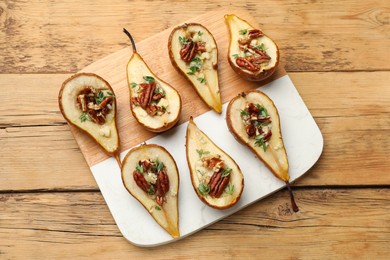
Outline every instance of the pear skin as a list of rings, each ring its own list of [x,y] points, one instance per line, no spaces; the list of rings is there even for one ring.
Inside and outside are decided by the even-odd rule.
[[[58,98],[60,110],[67,122],[91,136],[104,150],[109,156],[115,156],[120,164],[119,155],[119,146],[120,144],[116,121],[117,107],[115,94],[108,82],[96,74],[90,73],[78,73],[64,81],[60,90]],[[104,115],[105,119],[103,124],[99,124],[95,122],[89,117],[87,113],[83,112],[77,101],[79,94],[86,87],[91,87],[99,93],[101,93],[103,98],[106,96],[111,98],[110,105],[111,108],[108,114]]]
[[[161,132],[166,131],[173,127],[179,120],[182,106],[181,98],[177,90],[154,74],[143,59],[139,54],[136,49],[134,41],[132,37],[128,31],[125,28],[124,31],[131,40],[133,48],[133,53],[126,67],[128,84],[130,95],[130,106],[132,114],[139,124],[143,126],[146,129],[153,132]],[[152,82],[157,86],[154,97],[156,96],[158,91],[164,94],[164,97],[155,102],[152,100],[150,106],[160,109],[155,115],[151,114],[149,108],[144,109],[141,105],[137,104],[139,98],[142,94],[142,85]]]
[[[220,94],[218,78],[218,51],[216,42],[211,33],[205,27],[200,24],[194,23],[188,23],[174,28],[170,35],[168,43],[169,56],[172,64],[175,68],[192,86],[196,91],[200,98],[212,109],[218,113],[222,113],[222,104]],[[181,55],[186,46],[196,48],[198,51],[191,55],[185,57]],[[203,47],[192,47],[201,45]]]
[[[122,180],[125,187],[132,196],[139,201],[160,226],[164,229],[174,238],[180,237],[179,227],[178,206],[179,176],[177,166],[175,161],[168,151],[164,148],[155,144],[149,144],[136,147],[130,150],[124,159],[122,165]],[[169,182],[169,189],[164,196],[164,202],[161,206],[157,201],[158,190],[155,194],[150,194],[150,192],[145,192],[137,183],[134,176],[135,172],[139,169],[139,163],[143,160],[150,160],[152,163],[158,161],[164,165]],[[144,179],[152,181],[150,177],[154,173],[147,172],[137,173],[142,175]],[[159,184],[157,179],[157,185]]]
[[[253,27],[246,21],[233,14],[228,14],[224,17],[229,31],[230,37],[228,53],[228,61],[234,71],[243,78],[250,81],[261,81],[271,76],[275,71],[279,63],[279,49],[275,42],[269,37],[261,32],[259,38],[249,32],[252,30],[260,30]],[[247,61],[248,55],[252,57],[256,57],[257,61]],[[244,39],[248,39],[249,43],[247,44],[240,44],[239,41]],[[261,56],[266,56],[267,60],[260,59]]]
[[[277,178],[285,182],[289,190],[293,209],[296,213],[299,210],[294,200],[289,181],[290,177],[288,172],[289,168],[288,159],[284,144],[280,127],[280,118],[276,107],[271,99],[267,95],[260,91],[254,90],[238,95],[229,102],[226,118],[228,128],[237,140],[249,148],[270,170]],[[266,128],[270,130],[272,134],[266,143],[261,135],[265,136],[268,132],[265,129],[263,134],[249,136],[250,130],[247,130],[252,128],[244,123],[245,120],[251,120],[250,122],[254,121],[246,118],[248,117],[252,118],[251,112],[250,114],[246,113],[248,109],[249,104],[255,104],[264,107],[267,117],[260,120],[266,120],[268,116],[267,126],[258,126],[262,129]],[[259,141],[263,141],[261,146]],[[261,118],[266,117],[262,115]],[[260,131],[258,129],[256,133]]]
[[[244,177],[237,163],[227,154],[222,150],[203,132],[198,128],[191,117],[187,127],[186,142],[186,151],[187,161],[191,176],[191,182],[196,193],[203,202],[211,207],[218,209],[224,209],[229,208],[236,204],[239,200],[243,191],[244,185]],[[219,197],[212,196],[213,192],[212,186],[213,175],[216,175],[215,167],[211,169],[205,166],[205,163],[212,158],[219,158],[223,163],[223,168],[219,169],[222,177],[228,173],[229,180]]]

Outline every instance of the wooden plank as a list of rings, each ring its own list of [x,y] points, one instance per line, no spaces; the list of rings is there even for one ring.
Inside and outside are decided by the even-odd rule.
[[[75,189],[79,190],[88,189],[97,189],[94,179],[67,126],[39,126],[35,127],[16,127],[0,129],[0,141],[2,145],[0,152],[1,163],[0,168],[0,190],[22,190],[51,189],[60,190]],[[325,143],[323,153],[316,165],[311,169],[309,173],[297,182],[296,186],[349,185],[388,185],[390,181],[390,175],[385,173],[390,171],[390,162],[387,157],[390,153],[389,126],[388,118],[379,115],[360,117],[333,117],[316,119],[323,134]],[[363,118],[364,123],[355,123]],[[381,126],[376,131],[372,126]],[[370,135],[370,142],[365,141]],[[352,126],[355,130],[351,131]]]
[[[197,233],[178,242],[155,248],[138,248],[128,243],[120,234],[100,194],[93,192],[0,194],[0,200],[3,206],[0,212],[0,251],[3,259],[23,258],[34,259],[49,258],[67,258],[71,257],[84,258],[145,258],[164,259],[168,256],[173,259],[206,258],[218,256],[222,258],[234,258],[239,257],[245,259],[258,255],[265,259],[280,258],[308,259],[331,258],[387,259],[390,255],[390,223],[388,217],[390,206],[390,189],[360,189],[312,190],[296,190],[297,201],[302,211],[296,214],[292,213],[288,205],[288,192],[280,192],[233,215]]]
[[[137,40],[144,39],[174,25],[211,10],[216,10],[222,7],[241,8],[246,9],[278,43],[281,49],[282,59],[288,71],[384,70],[389,69],[390,42],[388,18],[390,5],[388,1],[369,0],[365,1],[297,1],[284,0],[280,1],[233,1],[221,0],[189,3],[181,0],[148,2],[146,7],[143,0],[130,1],[122,0],[84,2],[69,0],[63,3],[43,0],[33,0],[29,1],[7,1],[0,3],[0,47],[2,53],[0,60],[1,73],[73,73],[91,63],[128,45],[127,41],[122,32],[122,27],[129,27]]]
[[[390,96],[387,80],[390,76],[390,72],[354,73],[290,73],[294,82],[313,115],[323,134],[325,146],[321,158],[314,167],[297,185],[386,185],[390,183],[390,174],[383,174],[390,171],[390,162],[388,158],[390,151],[390,120],[388,116],[390,108],[386,103]],[[13,87],[14,91],[6,91],[0,98],[1,107],[0,120],[5,125],[22,125],[26,127],[7,127],[0,130],[0,173],[0,190],[63,189],[97,189],[96,184],[79,150],[75,141],[66,125],[50,125],[64,122],[58,111],[56,100],[58,89],[58,82],[68,75],[0,75],[0,86]],[[38,101],[40,105],[21,107],[15,102],[19,96],[21,104],[27,104],[29,99]],[[45,92],[47,97],[44,102],[40,97]],[[22,119],[17,114],[27,114]],[[29,127],[25,125],[37,125]]]
[[[13,127],[4,129],[0,129],[0,141],[1,145],[0,152],[0,186],[0,190],[26,190],[37,189],[41,190],[50,189],[86,189],[97,188],[95,181],[68,127],[65,125],[61,126]]]
[[[356,117],[376,114],[381,115],[386,115],[390,108],[386,103],[390,97],[390,91],[389,84],[390,72],[385,71],[381,72],[339,72],[319,73],[315,72],[305,73],[288,73],[314,118],[323,117]],[[3,94],[0,97],[0,128],[16,126],[49,125],[65,124],[65,121],[59,111],[57,97],[62,82],[72,74],[0,74],[0,89]],[[223,101],[228,102],[228,97],[243,90],[239,88],[230,93],[222,93]],[[190,107],[194,106],[191,99],[186,99],[186,103]]]

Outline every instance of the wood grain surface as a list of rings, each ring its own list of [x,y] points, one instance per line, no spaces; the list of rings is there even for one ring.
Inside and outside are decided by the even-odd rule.
[[[22,258],[39,259],[42,255],[46,258],[66,258],[71,255],[83,258],[125,258],[170,259],[171,255],[176,259],[208,259],[212,258],[251,259],[258,255],[265,259],[283,258],[288,259],[348,258],[379,259],[384,258],[388,253],[390,231],[388,213],[390,209],[390,189],[325,189],[321,190],[296,190],[301,211],[294,214],[286,200],[287,192],[280,192],[225,219],[191,236],[177,242],[156,248],[138,248],[129,244],[121,235],[114,222],[101,195],[94,192],[62,193],[0,194],[0,201],[7,204],[0,212],[0,233],[2,237],[0,241],[1,256],[5,259],[17,255]]]
[[[212,258],[235,259],[269,258],[278,259],[390,259],[390,174],[390,62],[390,2],[378,0],[356,1],[300,1],[296,0],[267,1],[181,1],[71,0],[60,1],[48,0],[7,0],[0,3],[0,176],[0,259],[85,258],[199,259]],[[57,99],[59,87],[66,78],[93,62],[128,46],[128,41],[121,31],[124,26],[131,31],[138,43],[170,27],[209,11],[214,11],[222,8],[241,8],[255,18],[258,24],[275,39],[281,50],[283,64],[320,128],[324,138],[324,151],[319,161],[304,177],[294,184],[296,200],[302,211],[293,215],[289,207],[287,190],[283,190],[179,242],[151,249],[138,248],[128,243],[119,232],[71,132],[58,110]]]

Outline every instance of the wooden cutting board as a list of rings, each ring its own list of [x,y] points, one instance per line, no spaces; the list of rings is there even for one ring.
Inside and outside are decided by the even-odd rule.
[[[121,152],[126,150],[157,135],[146,130],[138,124],[132,115],[130,109],[129,92],[126,73],[126,65],[132,54],[132,48],[129,40],[129,46],[89,65],[82,70],[82,72],[91,72],[99,75],[109,82],[113,89],[117,98],[118,108],[117,122],[120,136]],[[168,53],[168,38],[174,26],[142,41],[137,42],[137,35],[132,35],[135,39],[138,52],[156,75],[177,89],[181,96],[183,105],[181,116],[178,125],[188,121],[190,116],[196,117],[210,110],[200,98],[192,87],[174,68],[171,64]],[[219,63],[219,80],[222,102],[227,102],[240,92],[257,88],[286,74],[281,64],[274,75],[265,81],[260,83],[246,81],[241,78],[233,71],[228,63],[227,55],[229,40],[229,32],[224,20],[224,14],[234,13],[246,19],[252,26],[260,28],[256,20],[245,11],[239,10],[219,9],[221,10],[206,13],[185,22],[194,22],[203,24],[213,35],[217,43]],[[94,142],[89,136],[74,127],[70,126],[74,136],[87,162],[90,167],[108,158],[101,147]],[[267,28],[263,28],[266,34],[272,37],[272,31],[267,31]],[[143,26],[142,21],[134,22],[134,26]],[[123,34],[123,38],[127,39],[127,35]],[[118,31],[123,29],[118,26]],[[131,28],[125,28],[131,32]]]

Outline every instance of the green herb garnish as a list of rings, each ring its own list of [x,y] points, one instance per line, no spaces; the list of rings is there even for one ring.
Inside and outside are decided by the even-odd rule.
[[[164,95],[165,97],[166,93],[165,90],[161,88],[155,88],[157,89],[153,92],[156,94],[159,94],[160,93]]]
[[[203,32],[199,31],[198,30],[198,35],[201,36],[203,35]]]
[[[227,189],[226,193],[230,195],[232,195],[234,191],[234,184],[230,183],[229,183],[227,187]]]
[[[242,29],[244,30],[240,30],[239,33],[240,35],[244,35],[248,33],[246,32],[249,30],[245,29]]]
[[[210,153],[209,151],[205,151],[202,149],[198,150],[197,148],[196,150],[198,154],[200,159],[203,155],[206,155]]]
[[[80,118],[81,122],[84,122],[88,120],[89,121],[91,121],[91,119],[89,115],[87,115],[89,114],[85,112],[83,113],[79,116],[79,120]]]
[[[256,145],[260,147],[261,145],[265,153],[268,146],[267,142],[265,142],[264,137],[264,135],[260,134],[261,135],[257,135],[255,138],[255,145]]]
[[[189,75],[194,75],[195,73],[198,69],[198,67],[196,66],[193,66],[189,67],[190,71],[186,73]]]
[[[232,57],[236,59],[239,57],[239,54],[233,54]]]
[[[95,101],[98,105],[99,104],[107,97],[105,96],[103,91],[99,91],[95,97]]]
[[[181,45],[183,45],[188,44],[188,39],[184,37],[179,36],[179,41]]]
[[[224,171],[222,173],[221,177],[225,177],[229,176],[232,171],[232,169],[231,168],[228,168],[224,169]]]
[[[260,50],[260,51],[264,51],[265,49],[264,43],[259,44],[261,45],[254,46],[254,48]]]
[[[199,62],[197,63],[201,62],[201,59],[200,58],[196,56],[197,57],[195,57],[190,61],[193,62]]]
[[[143,79],[149,84],[155,81],[154,77],[150,76],[144,76]]]
[[[156,205],[155,208],[155,209],[160,211],[162,209],[160,207]]]
[[[266,117],[268,116],[268,112],[266,108],[262,105],[258,104],[254,105],[259,109],[259,115],[264,116],[262,117]]]
[[[240,113],[241,117],[249,116],[249,112],[244,110],[241,110]]]
[[[197,170],[198,173],[203,176],[205,173],[204,171]]]
[[[208,194],[210,191],[210,186],[205,184],[203,181],[198,187],[198,191],[204,196],[208,195]]]
[[[150,185],[149,189],[147,191],[149,195],[154,195],[155,194],[155,190],[154,190],[152,185]]]
[[[201,69],[203,64],[202,60],[198,57],[194,57],[190,62],[190,68],[189,66],[190,71],[186,73],[189,75],[194,75],[196,72],[197,71]]]
[[[136,166],[136,170],[141,173],[144,173],[143,166],[139,164]]]
[[[164,163],[159,161],[160,160],[156,160],[155,162],[154,160],[155,166],[152,167],[157,170],[157,174],[158,173],[164,168],[165,168],[165,167]]]
[[[138,86],[138,84],[134,82],[131,82],[130,84],[132,88],[134,88]]]
[[[207,82],[205,78],[197,78],[197,79],[201,84],[205,84]]]

